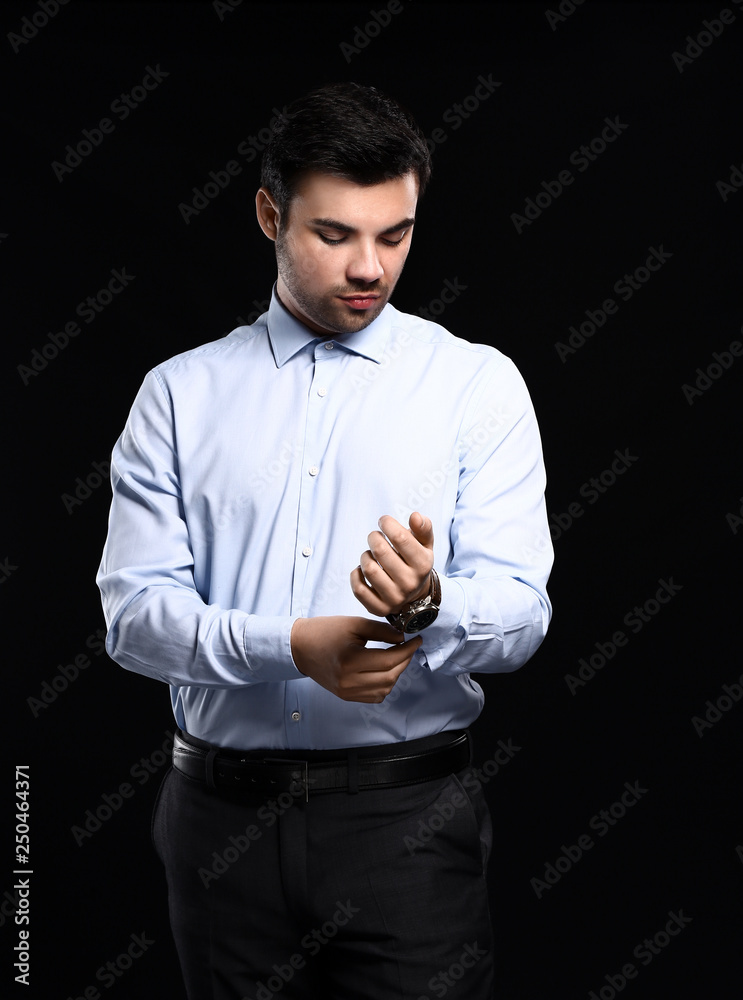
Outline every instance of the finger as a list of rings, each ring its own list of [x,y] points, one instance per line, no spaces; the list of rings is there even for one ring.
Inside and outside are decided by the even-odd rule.
[[[411,522],[417,525],[415,530],[404,527],[390,515],[386,515],[379,519],[379,527],[386,537],[390,546],[408,564],[419,570],[433,561],[433,537],[432,522],[416,512],[411,517]],[[416,518],[420,518],[424,521],[422,528]],[[423,541],[419,540],[418,533]]]
[[[354,664],[355,671],[366,675],[377,674],[379,680],[388,677],[397,678],[409,664],[422,642],[420,635],[406,641],[384,649],[360,649]]]
[[[421,545],[433,552],[433,524],[431,519],[426,517],[419,512],[415,512],[410,516],[409,523],[411,532]]]
[[[371,674],[359,676],[363,677],[360,683],[356,683],[353,687],[349,687],[342,696],[349,700],[378,704],[383,702],[393,689],[406,665],[393,676],[388,674],[375,675]]]
[[[389,539],[380,531],[372,531],[367,538],[369,548],[366,552],[391,576],[397,576],[408,568],[408,561]],[[413,542],[420,549],[408,531],[406,531],[407,541]],[[409,543],[407,547],[410,556],[414,556],[414,551]]]
[[[360,556],[360,569],[371,593],[382,601],[385,607],[384,614],[390,609],[404,603],[408,595],[420,585],[420,575],[395,555],[384,556],[378,561],[370,550]],[[373,612],[379,614],[379,609]],[[388,552],[392,552],[388,545]]]
[[[408,540],[407,544],[406,560],[402,560],[386,540],[380,548],[361,554],[360,566],[367,583],[375,595],[386,605],[384,614],[399,607],[428,591],[431,570],[433,565],[433,551],[423,547],[414,539],[409,531],[404,530]],[[370,544],[375,544],[375,537],[381,533],[372,533],[369,537]],[[373,613],[380,614],[379,606],[375,603]],[[356,595],[363,602],[362,592]],[[411,550],[410,543],[416,548]]]
[[[403,533],[397,543],[400,547],[400,553],[383,534],[377,531],[370,533],[368,540],[370,549],[360,557],[360,564],[367,581],[380,597],[394,606],[406,601],[410,594],[420,588],[422,579],[428,575],[433,561],[433,554],[421,546],[407,529],[401,529]]]
[[[406,644],[401,633],[390,624],[361,617],[351,619],[350,624],[352,630],[356,637],[365,641],[375,641],[393,644],[400,647]],[[368,650],[365,652],[388,652],[385,650]]]
[[[376,703],[381,703],[390,694],[405,666],[404,664],[402,669],[393,676],[389,674],[358,674],[345,680],[338,687],[336,691],[337,696],[345,700]]]
[[[393,605],[391,603],[385,604],[380,597],[367,583],[361,567],[358,567],[352,571],[350,576],[351,588],[354,595],[368,612],[379,617],[384,617]]]
[[[352,668],[341,677],[334,692],[336,696],[344,700],[371,703],[381,703],[390,692],[403,672],[408,666],[420,641],[417,637],[404,644],[406,648],[405,655],[401,662],[393,662],[394,656],[403,647],[397,646],[384,650],[369,650],[361,646],[353,657]]]

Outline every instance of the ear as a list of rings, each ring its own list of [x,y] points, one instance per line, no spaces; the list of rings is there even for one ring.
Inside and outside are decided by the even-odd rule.
[[[280,213],[274,200],[267,188],[261,187],[258,191],[256,197],[256,208],[257,218],[260,226],[265,235],[270,239],[275,241],[277,236],[280,222]]]

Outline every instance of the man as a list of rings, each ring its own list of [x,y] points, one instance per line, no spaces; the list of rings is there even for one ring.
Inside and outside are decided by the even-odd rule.
[[[468,728],[482,709],[483,693],[470,674],[514,670],[528,660],[544,637],[551,612],[545,588],[552,558],[544,504],[544,473],[538,431],[526,388],[514,365],[495,349],[455,338],[437,324],[398,311],[388,302],[410,249],[417,204],[431,172],[426,140],[408,113],[372,88],[343,84],[323,88],[289,106],[266,151],[256,205],[260,229],[275,243],[278,277],[268,311],[251,326],[159,365],[146,378],[112,458],[113,501],[110,528],[99,576],[108,626],[107,651],[123,666],[169,683],[178,730],[173,766],[163,782],[153,821],[154,841],[167,872],[171,921],[190,1000],[297,998],[415,998],[436,994],[479,1000],[492,995],[493,951],[485,876],[491,841],[489,811],[469,763]]]

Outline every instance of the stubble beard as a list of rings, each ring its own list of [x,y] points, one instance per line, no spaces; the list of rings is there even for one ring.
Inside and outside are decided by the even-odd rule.
[[[337,334],[350,334],[364,329],[376,319],[387,303],[392,290],[377,281],[350,288],[337,288],[325,294],[313,294],[311,287],[312,273],[304,275],[286,245],[286,237],[280,231],[275,242],[278,273],[303,314],[330,336]],[[363,292],[379,294],[379,299],[373,307],[360,311],[354,311],[338,302],[336,296]]]

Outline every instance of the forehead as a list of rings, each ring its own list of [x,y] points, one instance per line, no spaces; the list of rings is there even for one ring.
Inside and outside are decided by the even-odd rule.
[[[404,219],[414,217],[419,184],[413,172],[375,185],[360,185],[350,180],[325,173],[312,172],[302,178],[291,201],[290,220],[306,222],[312,219],[331,219],[359,229],[382,230]]]

